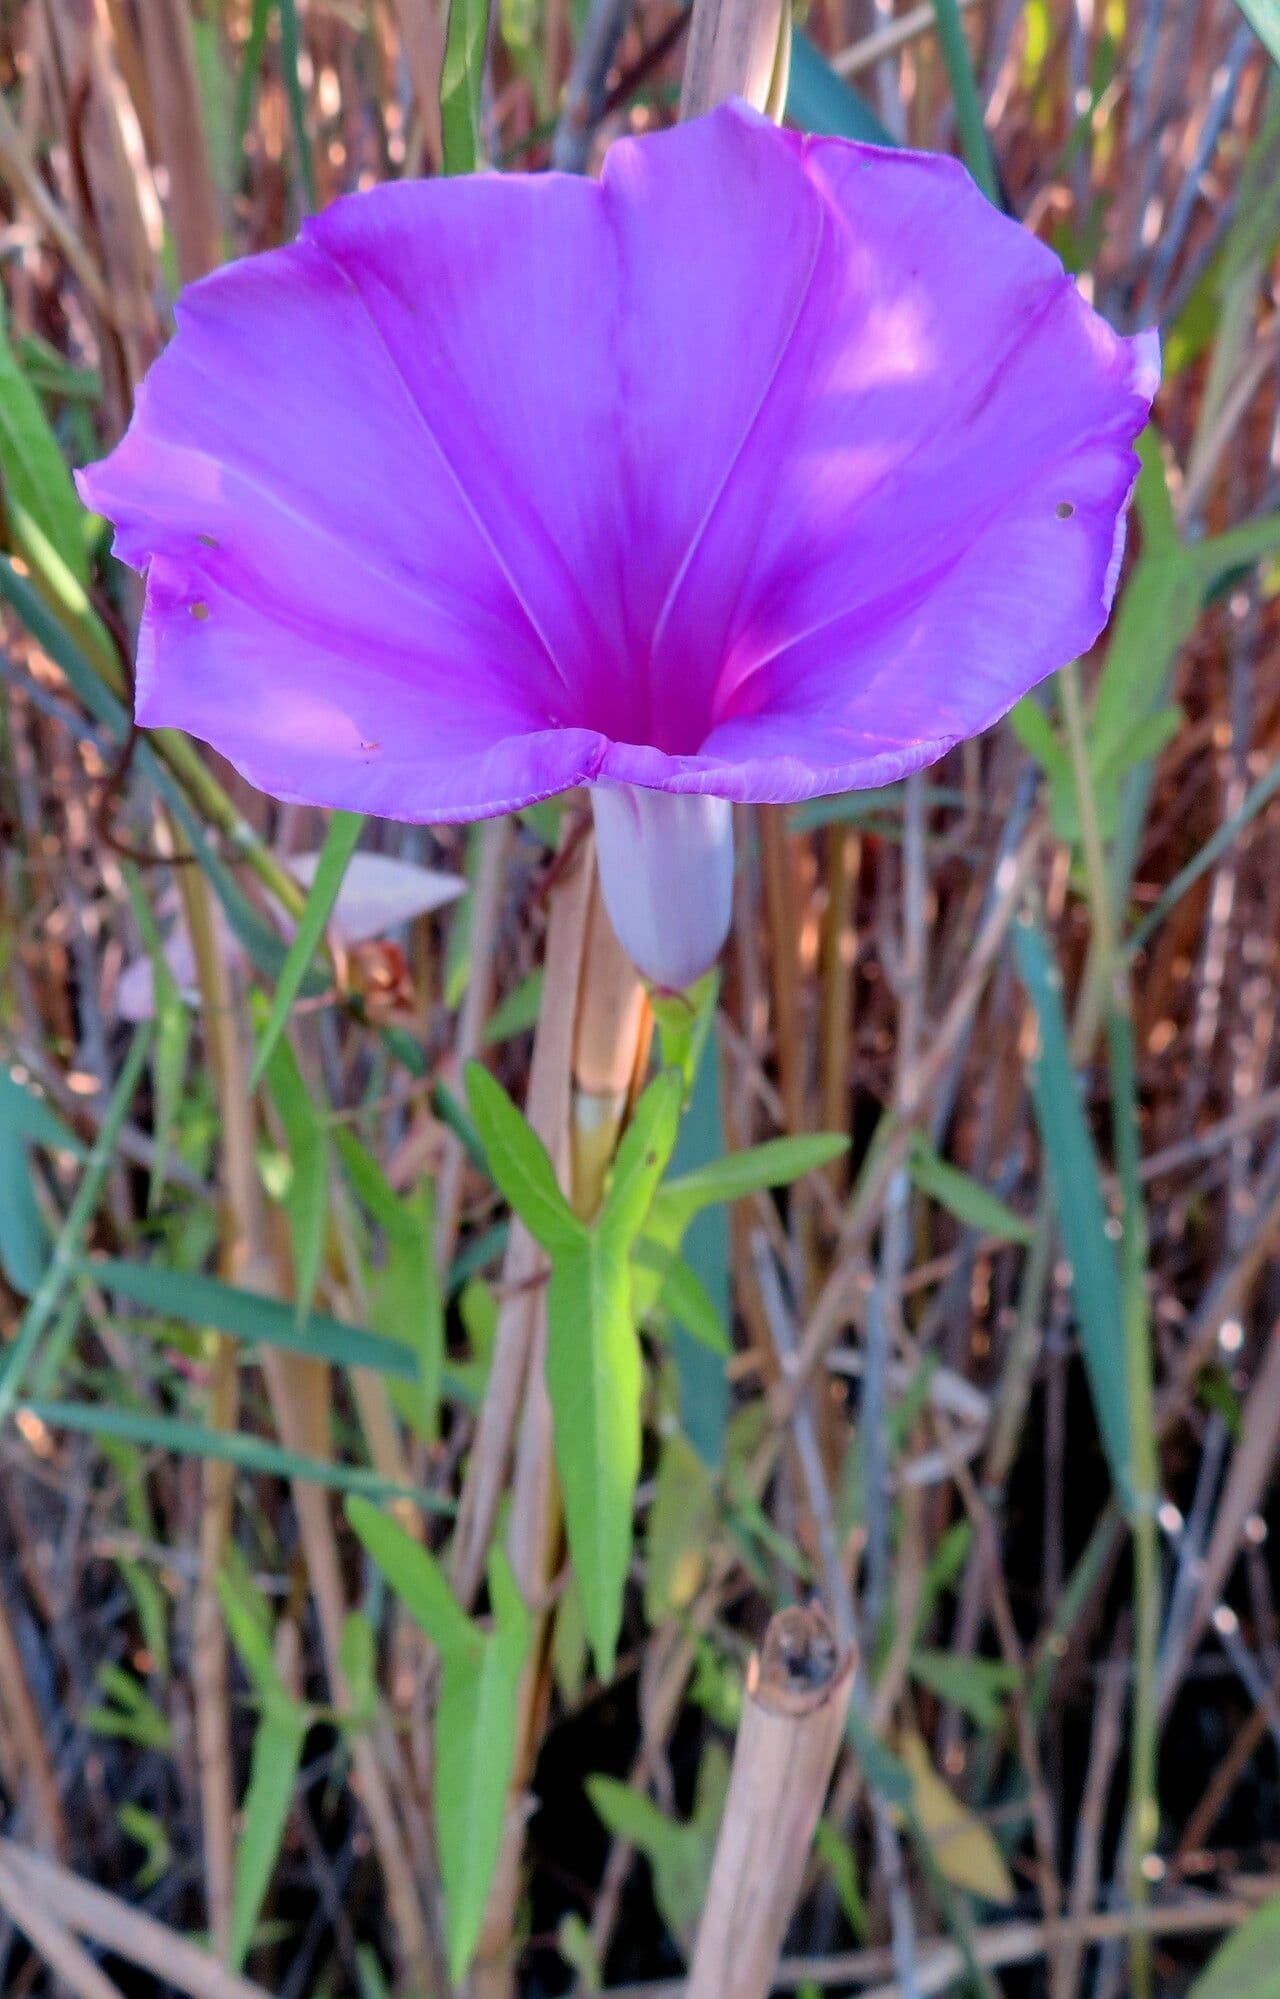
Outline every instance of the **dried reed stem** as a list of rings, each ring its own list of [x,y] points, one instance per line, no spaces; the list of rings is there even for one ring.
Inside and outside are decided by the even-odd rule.
[[[192,1675],[206,1903],[214,1949],[225,1960],[231,1947],[235,1799],[231,1751],[228,1647],[219,1589],[233,1522],[234,1467],[212,1456],[202,1462],[198,1579],[192,1611]],[[225,1281],[241,1284],[261,1255],[261,1211],[255,1166],[252,1109],[245,1093],[231,976],[216,934],[207,882],[195,868],[176,870],[196,962],[206,1047],[219,1105],[222,1133],[221,1179],[225,1194],[220,1213],[220,1270]],[[235,1344],[227,1335],[214,1333],[210,1340],[210,1376],[205,1420],[212,1431],[235,1430],[239,1401]]]
[[[680,105],[681,118],[697,117],[728,98],[737,96],[780,119],[786,90],[790,40],[790,13],[780,0],[694,0]]]
[[[268,1999],[264,1989],[246,1978],[228,1973],[215,1959],[180,1934],[66,1868],[0,1838],[0,1866],[19,1883],[25,1904],[53,1904],[65,1926],[119,1957],[153,1972],[169,1985],[198,1999]]]
[[[584,1220],[593,1216],[649,1044],[650,1013],[639,978],[615,938],[600,897],[592,850],[587,846],[571,874],[557,885],[570,920],[556,926],[554,907],[528,1112],[555,1162],[561,1182]],[[511,1946],[518,1911],[523,1833],[528,1814],[527,1789],[543,1728],[550,1687],[551,1590],[561,1553],[562,1517],[555,1472],[552,1415],[544,1377],[546,1335],[545,1290],[540,1286],[519,1303],[529,1344],[516,1440],[507,1549],[522,1594],[537,1619],[536,1634],[520,1690],[515,1761],[503,1845],[490,1894],[473,1981],[474,1999],[509,1999],[515,1990]],[[565,1046],[565,1022],[571,1023],[571,1042]]]
[[[854,1673],[854,1652],[841,1652],[827,1619],[817,1610],[794,1607],[780,1612],[770,1623],[760,1656],[752,1660],[726,1804],[687,1990],[687,1999],[764,1999],[771,1986],[842,1736]]]

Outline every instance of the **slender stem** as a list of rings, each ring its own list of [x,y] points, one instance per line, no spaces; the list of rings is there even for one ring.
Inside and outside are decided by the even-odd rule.
[[[1137,1140],[1132,1125],[1132,1060],[1126,966],[1119,952],[1110,874],[1100,828],[1087,743],[1079,670],[1073,663],[1061,675],[1062,702],[1078,806],[1088,893],[1093,922],[1093,943],[1073,1039],[1077,1054],[1091,1048],[1101,1016],[1107,1016],[1115,1096],[1118,1104],[1117,1141],[1129,1199],[1124,1220],[1124,1293],[1130,1453],[1134,1491],[1126,1497],[1133,1543],[1134,1581],[1134,1684],[1126,1867],[1130,1903],[1140,1909],[1150,1897],[1145,1865],[1158,1829],[1157,1768],[1159,1718],[1157,1680],[1161,1577],[1155,1512],[1158,1469],[1144,1276],[1146,1244],[1137,1170]],[[1130,1936],[1130,1972],[1134,1999],[1149,1999],[1154,1984],[1150,1933],[1138,1927]]]
[[[218,1586],[232,1531],[235,1472],[230,1462],[211,1457],[202,1460],[198,1579],[193,1607],[192,1668],[203,1847],[210,1932],[217,1954],[226,1962],[231,1945],[235,1800],[232,1770],[228,1646]],[[260,1223],[249,1104],[241,1092],[227,1088],[238,1076],[238,1063],[229,1046],[236,1034],[231,980],[215,929],[208,886],[200,870],[184,867],[177,871],[201,992],[205,1038],[220,1106],[222,1130],[222,1181],[227,1194],[221,1210],[221,1274],[228,1282],[243,1282],[258,1246]],[[210,1373],[205,1422],[213,1432],[232,1433],[237,1427],[239,1398],[235,1346],[229,1335],[214,1333],[209,1338]]]

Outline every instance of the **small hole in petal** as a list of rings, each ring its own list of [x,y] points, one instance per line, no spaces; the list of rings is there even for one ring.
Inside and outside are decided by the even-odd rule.
[[[201,545],[211,550],[216,550],[219,545],[216,539],[211,535],[202,533],[197,538]]]
[[[1065,520],[1071,518],[1075,511],[1074,503],[1068,501],[1061,501],[1055,509],[1058,519]]]
[[[208,603],[201,600],[191,603],[191,614],[196,620],[201,621],[207,620],[210,614],[210,609]]]

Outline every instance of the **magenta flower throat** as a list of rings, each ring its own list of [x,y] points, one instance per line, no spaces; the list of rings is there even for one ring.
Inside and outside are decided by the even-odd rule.
[[[117,553],[147,575],[137,668],[138,721],[189,730],[275,796],[422,822],[492,816],[583,783],[593,787],[604,893],[621,939],[645,973],[675,987],[706,969],[727,933],[732,866],[731,801],[783,801],[891,782],[993,723],[1034,683],[1090,646],[1106,621],[1122,552],[1124,514],[1158,368],[1154,339],[1122,340],[1086,305],[1050,250],[991,208],[956,162],[783,133],[738,104],[672,131],[614,144],[599,184],[555,174],[404,183],[338,201],[291,246],[229,266],[184,294],[176,339],[148,376],[126,439],[80,479],[85,499],[115,522]]]

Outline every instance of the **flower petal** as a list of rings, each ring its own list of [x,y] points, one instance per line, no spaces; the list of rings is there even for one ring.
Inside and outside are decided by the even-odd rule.
[[[991,208],[955,162],[781,133],[740,105],[669,132],[615,144],[599,186],[556,174],[400,184],[336,203],[290,248],[227,268],[183,296],[177,339],[149,376],[125,443],[81,479],[87,498],[117,523],[120,555],[149,573],[138,677],[138,719],[191,729],[276,795],[414,819],[476,818],[593,779],[737,799],[791,798],[889,780],[991,723],[1042,676],[1088,646],[1104,622],[1118,571],[1136,435],[1156,384],[1151,343],[1121,341],[1090,311],[1049,250]]]
[[[111,457],[80,476],[84,496],[117,524],[117,553],[149,574],[138,677],[138,719],[187,729],[213,743],[254,781],[279,794],[411,819],[481,817],[586,778],[604,745],[573,724],[552,616],[559,577],[538,581],[535,558],[553,545],[504,547],[504,534],[537,514],[515,484],[510,453],[492,482],[479,428],[468,452],[439,416],[457,398],[439,350],[409,294],[392,289],[391,276],[436,256],[435,293],[443,291],[449,236],[431,221],[446,189],[421,183],[338,204],[308,242],[230,267],[183,295],[178,336],[147,378],[127,438]],[[597,200],[558,202],[552,228],[460,227],[482,249],[510,240],[518,252],[509,297],[544,280],[557,244],[561,285],[584,289],[606,244]],[[510,323],[499,355],[476,338],[474,396],[497,408],[496,380],[506,377],[532,423],[546,411]],[[442,370],[434,402],[422,407],[397,358],[416,341]],[[344,208],[367,216],[365,261],[344,266]],[[585,385],[580,374],[559,400],[585,423]],[[547,212],[533,180],[520,183],[526,210]],[[465,420],[477,428],[494,417],[473,406]],[[590,483],[561,474],[566,491]]]
[[[1049,250],[993,210],[955,162],[816,140],[805,155],[828,218],[822,265],[784,365],[688,577],[670,638],[700,636],[722,662],[713,723],[700,755],[738,767],[714,788],[736,798],[794,797],[884,781],[991,723],[1040,678],[1091,645],[1107,619],[1122,543],[1117,532],[1138,465],[1131,442],[1144,421],[1155,384],[1151,341],[1124,342],[1091,311]],[[709,774],[699,767],[675,776],[678,789]],[[725,588],[736,553],[740,585]]]

